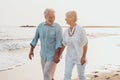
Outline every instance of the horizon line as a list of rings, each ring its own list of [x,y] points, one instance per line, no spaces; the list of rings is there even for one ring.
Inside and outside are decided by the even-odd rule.
[[[96,26],[98,25],[94,26],[96,25],[90,26],[92,25],[88,26],[90,25],[86,26],[81,26],[84,28],[120,28],[120,26]],[[1,26],[15,26],[22,27],[20,26],[25,27],[36,27],[36,25],[20,25],[22,26],[14,25],[0,25]],[[66,26],[61,26],[64,27],[69,27],[65,25]]]

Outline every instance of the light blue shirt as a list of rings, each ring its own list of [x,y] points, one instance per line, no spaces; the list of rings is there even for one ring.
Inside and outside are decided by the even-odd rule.
[[[62,29],[60,25],[56,23],[52,23],[54,24],[50,26],[46,25],[46,23],[44,22],[40,24],[39,24],[36,30],[35,36],[30,44],[35,47],[38,41],[38,39],[40,39],[41,49],[40,53],[41,57],[42,60],[51,61],[53,60],[53,57],[55,53],[55,50],[59,47],[61,47],[62,43]]]

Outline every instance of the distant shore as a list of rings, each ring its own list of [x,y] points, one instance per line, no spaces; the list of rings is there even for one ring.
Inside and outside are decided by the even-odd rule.
[[[19,27],[35,27],[37,26],[29,25],[24,25],[22,26]]]
[[[83,28],[120,28],[120,26],[83,26]],[[22,27],[37,27],[34,25],[21,25],[23,26],[19,26]],[[61,26],[64,27],[69,27],[67,26]]]

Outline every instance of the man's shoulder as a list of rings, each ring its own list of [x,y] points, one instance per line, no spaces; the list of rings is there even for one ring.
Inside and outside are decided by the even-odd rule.
[[[56,30],[62,30],[62,28],[60,24],[56,23],[53,24],[55,25],[53,25]]]
[[[53,25],[53,26],[57,27],[61,27],[60,24],[59,24],[55,22]]]
[[[45,22],[41,22],[39,25],[41,26],[45,25]]]
[[[41,22],[40,24],[39,22],[38,28],[44,26],[45,22]]]

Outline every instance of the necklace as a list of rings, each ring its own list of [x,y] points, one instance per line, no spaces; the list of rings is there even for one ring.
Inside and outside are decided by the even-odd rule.
[[[68,32],[68,33],[71,38],[74,34],[75,32],[75,26],[72,30],[72,32],[69,27]]]

